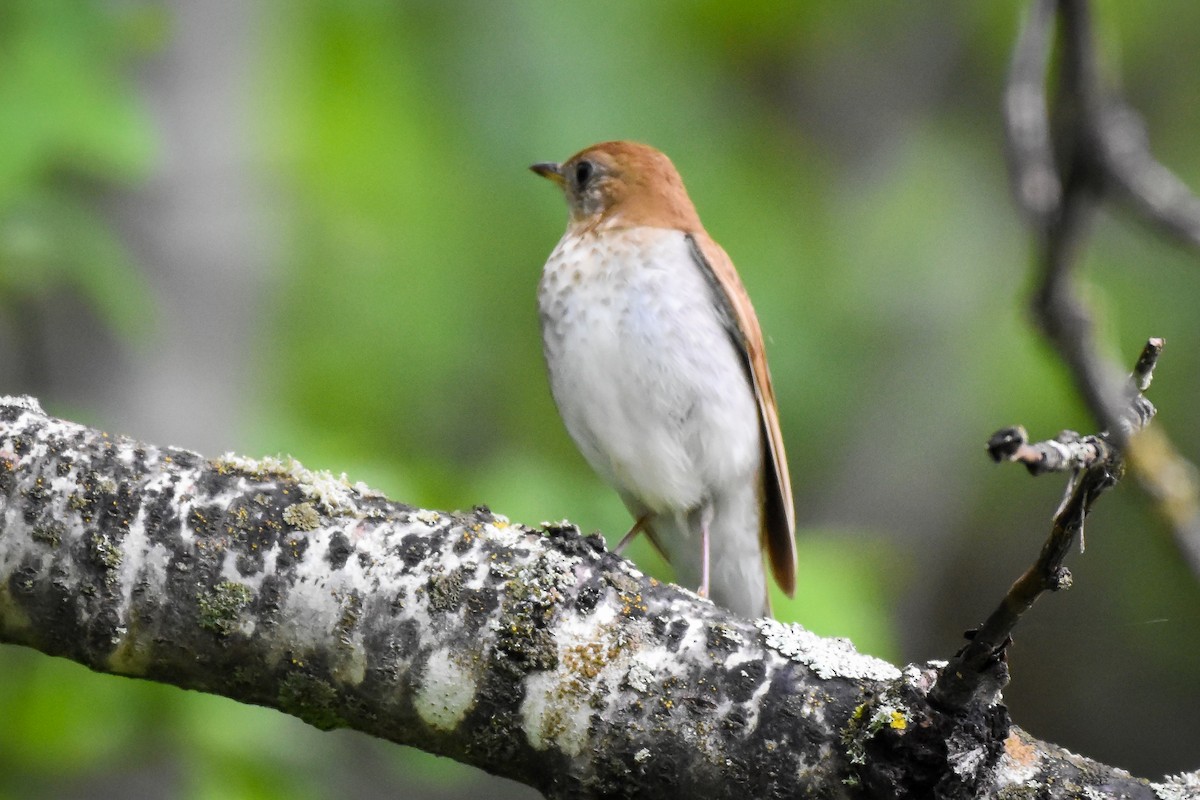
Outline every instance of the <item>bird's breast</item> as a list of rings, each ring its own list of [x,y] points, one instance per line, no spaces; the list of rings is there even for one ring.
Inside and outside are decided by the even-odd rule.
[[[756,407],[743,365],[720,319],[710,286],[692,259],[684,233],[665,229],[637,228],[565,236],[548,259],[538,291],[544,348],[553,394],[568,430],[590,464],[607,482],[656,511],[694,507],[718,485],[729,480],[743,480],[758,467],[759,436]]]

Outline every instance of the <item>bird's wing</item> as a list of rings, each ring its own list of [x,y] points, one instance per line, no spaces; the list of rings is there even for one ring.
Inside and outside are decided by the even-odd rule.
[[[766,359],[763,334],[747,293],[731,261],[725,251],[704,232],[686,234],[690,252],[712,287],[727,329],[743,361],[757,401],[764,449],[761,492],[763,509],[761,534],[776,581],[789,596],[793,595],[796,582],[796,554],[794,538],[794,512],[791,485],[780,427],[776,400]]]

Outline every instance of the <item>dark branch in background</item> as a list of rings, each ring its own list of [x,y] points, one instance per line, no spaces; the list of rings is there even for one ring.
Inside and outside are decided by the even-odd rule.
[[[1155,160],[1149,151],[1143,123],[1132,109],[1102,83],[1089,0],[1034,0],[1016,45],[1005,96],[1004,111],[1009,167],[1015,198],[1033,228],[1040,281],[1032,301],[1036,322],[1070,371],[1077,388],[1100,428],[1111,432],[1114,443],[1121,444],[1119,419],[1128,402],[1119,368],[1101,353],[1093,337],[1090,313],[1076,293],[1072,278],[1089,220],[1099,202],[1112,197],[1121,200],[1142,220],[1188,245],[1200,248],[1200,202],[1175,175]],[[1177,545],[1195,572],[1200,575],[1200,492],[1194,467],[1178,453],[1161,428],[1152,428],[1132,442],[1125,456],[1136,478],[1170,524]],[[1057,27],[1059,65],[1053,122],[1046,89]]]
[[[1127,384],[1132,398],[1114,423],[1120,437],[1107,432],[1087,437],[1067,430],[1055,439],[1030,445],[1022,427],[1002,429],[989,440],[988,449],[992,459],[1022,462],[1033,475],[1070,470],[1072,474],[1062,503],[1054,517],[1051,531],[1035,563],[1011,586],[1001,603],[981,627],[969,634],[970,641],[944,668],[929,695],[932,702],[946,709],[962,709],[979,702],[990,702],[1009,680],[1004,657],[1014,627],[1042,593],[1070,587],[1072,575],[1062,563],[1076,540],[1082,545],[1085,519],[1096,499],[1117,482],[1123,468],[1120,442],[1146,427],[1155,414],[1154,406],[1139,392],[1148,387],[1163,344],[1161,339],[1149,339]]]

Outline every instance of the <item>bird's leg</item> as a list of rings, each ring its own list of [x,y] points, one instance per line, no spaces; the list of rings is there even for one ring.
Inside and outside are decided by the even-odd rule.
[[[703,510],[700,515],[702,556],[701,567],[701,581],[698,591],[698,595],[703,598],[708,598],[709,594],[710,562],[710,547],[709,530],[711,518],[713,516],[711,506]]]
[[[643,529],[651,516],[651,512],[647,511],[635,520],[632,526],[616,546],[612,552],[619,555],[636,537]]]

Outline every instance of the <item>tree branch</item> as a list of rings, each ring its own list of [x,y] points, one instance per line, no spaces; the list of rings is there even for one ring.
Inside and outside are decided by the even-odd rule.
[[[98,671],[145,678],[276,708],[323,728],[347,727],[457,759],[533,785],[551,797],[991,797],[1009,787],[1039,787],[1040,797],[1068,797],[1086,787],[1106,787],[1133,797],[1154,797],[1151,784],[1040,742],[1010,725],[1004,705],[989,702],[947,714],[926,701],[937,665],[898,668],[857,652],[843,639],[822,639],[797,626],[739,619],[682,589],[657,583],[566,523],[528,529],[480,507],[468,513],[429,512],[387,500],[363,486],[280,459],[255,461],[229,456],[209,461],[187,451],[150,446],[46,416],[30,398],[0,398],[0,639],[76,660]]]
[[[1076,540],[1082,549],[1085,519],[1095,501],[1117,481],[1123,469],[1121,444],[1146,427],[1156,412],[1152,404],[1140,393],[1150,385],[1154,368],[1164,345],[1162,339],[1152,338],[1147,342],[1128,381],[1128,398],[1124,410],[1114,419],[1115,431],[1087,437],[1067,430],[1053,440],[1030,445],[1021,427],[1002,429],[988,441],[988,452],[994,460],[1020,461],[1034,474],[1071,471],[1071,477],[1047,538],[1035,563],[1012,584],[999,606],[979,628],[968,634],[969,642],[942,671],[930,695],[934,703],[950,710],[993,699],[1008,681],[1005,654],[1015,626],[1043,592],[1069,588],[1072,578],[1063,561]]]
[[[1120,369],[1102,354],[1094,339],[1090,312],[1076,293],[1072,276],[1094,208],[1109,193],[1116,193],[1144,222],[1190,246],[1200,247],[1200,200],[1149,152],[1144,126],[1133,110],[1102,83],[1089,0],[1033,0],[1015,47],[1005,95],[1004,113],[1009,169],[1015,198],[1033,227],[1040,280],[1031,303],[1037,323],[1066,366],[1099,427],[1120,436],[1118,421],[1124,405]],[[1200,486],[1194,466],[1181,456],[1163,431],[1151,428],[1132,445],[1126,457],[1143,489],[1155,499],[1160,513],[1170,523],[1176,544],[1196,574],[1200,575]],[[1046,89],[1057,18],[1059,25],[1059,59],[1057,104],[1053,125]]]

